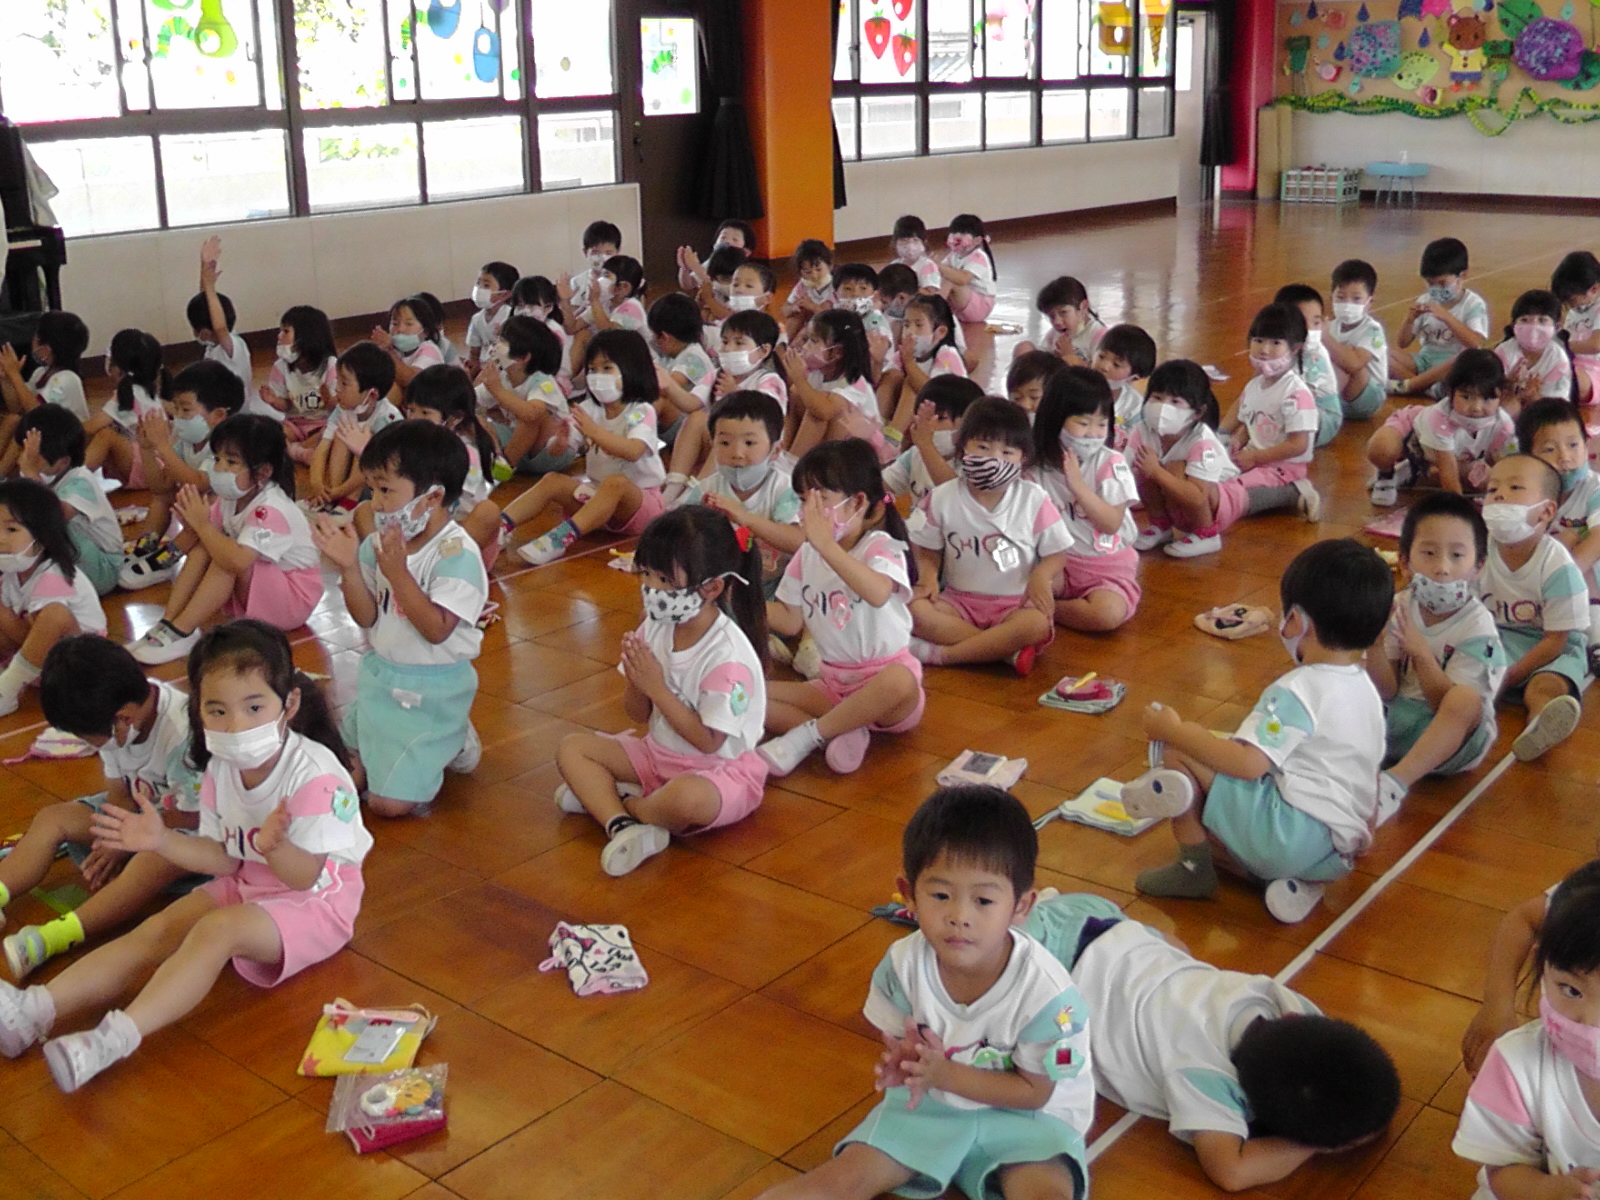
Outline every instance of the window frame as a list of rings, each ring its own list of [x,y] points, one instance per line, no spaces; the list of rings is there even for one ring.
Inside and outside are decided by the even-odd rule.
[[[977,75],[986,52],[976,18],[986,0],[967,0],[973,31],[968,55],[974,75],[969,82],[949,83],[930,81],[928,0],[917,0],[915,15],[918,56],[915,82],[861,83],[860,9],[868,0],[832,0],[839,25],[836,60],[849,61],[850,78],[832,80],[832,100],[851,102],[855,123],[854,154],[841,142],[841,154],[845,162],[878,162],[892,159],[1072,145],[1161,139],[1175,137],[1176,31],[1180,9],[1177,0],[1170,1],[1164,23],[1167,71],[1158,75],[1144,75],[1142,49],[1149,28],[1142,0],[1127,0],[1133,16],[1134,40],[1127,75],[1081,73],[1072,78],[1044,75],[1042,51],[1048,18],[1043,2],[1035,4],[1033,47],[1026,76]],[[1121,90],[1127,99],[1128,131],[1125,136],[1095,138],[1091,132],[1090,102],[1086,94],[1084,137],[1080,140],[1044,140],[1044,93],[1112,91]],[[861,98],[892,94],[916,97],[915,147],[904,154],[862,156]],[[930,150],[931,101],[942,97],[981,94],[978,145],[958,149]],[[1028,93],[1031,101],[1031,136],[1026,142],[1004,142],[991,147],[988,115],[992,94]],[[1146,88],[1164,88],[1167,94],[1167,132],[1141,136],[1139,126],[1139,95]],[[1079,66],[1086,67],[1090,61],[1090,39],[1098,35],[1090,16],[1099,0],[1078,0]]]
[[[74,236],[113,236],[156,229],[204,227],[170,223],[161,137],[215,133],[279,133],[286,138],[287,214],[243,219],[237,223],[403,207],[542,192],[538,118],[572,113],[611,112],[614,132],[622,129],[621,73],[618,60],[621,38],[616,22],[626,6],[612,0],[611,91],[579,96],[538,98],[536,56],[533,51],[533,0],[512,0],[518,24],[513,47],[502,42],[502,53],[515,53],[520,95],[515,99],[493,96],[424,100],[417,85],[414,98],[393,100],[393,60],[389,52],[390,6],[410,7],[411,0],[384,0],[384,72],[389,98],[385,104],[360,107],[309,108],[301,105],[298,44],[295,32],[295,0],[254,0],[253,9],[259,99],[250,106],[157,109],[152,91],[150,110],[129,110],[119,13],[116,0],[106,0],[117,73],[116,94],[120,115],[17,124],[26,143],[141,137],[150,139],[154,156],[157,224],[108,233]],[[345,128],[398,124],[411,125],[417,139],[417,199],[359,206],[312,209],[304,136],[320,128]],[[468,118],[512,116],[521,119],[521,188],[496,188],[466,195],[430,196],[427,173],[426,126],[436,122]],[[261,29],[267,20],[274,21],[280,106],[268,104],[267,55],[262,52]],[[614,135],[612,182],[579,186],[615,186],[624,181],[620,138]],[[0,77],[0,111],[5,111],[4,79]],[[149,38],[141,39],[148,63]]]

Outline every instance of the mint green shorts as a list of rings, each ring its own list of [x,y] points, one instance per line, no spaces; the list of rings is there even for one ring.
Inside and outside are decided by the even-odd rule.
[[[1369,419],[1383,406],[1389,395],[1382,382],[1372,379],[1369,372],[1368,383],[1355,399],[1344,404],[1344,414],[1347,419]]]
[[[1202,825],[1219,839],[1237,863],[1263,882],[1286,878],[1315,882],[1337,879],[1349,873],[1352,865],[1334,849],[1329,827],[1286,802],[1270,777],[1248,780],[1217,773],[1206,797]]]
[[[1532,674],[1554,673],[1568,681],[1570,694],[1576,697],[1580,695],[1587,672],[1587,654],[1588,636],[1585,630],[1568,631],[1566,644],[1562,652],[1553,660]],[[1517,627],[1500,626],[1499,631],[1507,661],[1511,665],[1521,660],[1543,637],[1542,631]],[[1506,698],[1521,700],[1526,683],[1522,687],[1506,688],[1503,694]]]
[[[1098,895],[1083,893],[1067,893],[1036,902],[1022,928],[1037,940],[1070,971],[1080,954],[1085,931],[1092,924],[1103,930],[1106,923],[1124,920],[1126,916],[1115,903]]]
[[[1392,765],[1404,757],[1431,723],[1435,714],[1426,701],[1412,697],[1396,697],[1386,705],[1386,747],[1384,766]],[[1480,720],[1478,726],[1464,741],[1454,754],[1431,773],[1436,776],[1449,775],[1469,770],[1480,764],[1487,753],[1496,733],[1494,722]]]
[[[90,580],[99,595],[104,596],[116,588],[124,556],[119,552],[113,553],[101,549],[82,528],[69,524],[68,532],[79,553],[78,566]]]

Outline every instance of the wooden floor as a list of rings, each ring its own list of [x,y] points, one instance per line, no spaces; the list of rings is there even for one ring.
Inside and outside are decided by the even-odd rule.
[[[58,1094],[38,1053],[0,1065],[0,1198],[41,1197],[555,1200],[705,1200],[748,1196],[818,1162],[871,1105],[876,1038],[859,1013],[872,967],[901,931],[867,914],[893,887],[901,828],[947,761],[967,746],[1030,760],[1017,794],[1039,815],[1104,773],[1128,779],[1145,763],[1137,713],[1153,699],[1218,728],[1232,728],[1286,663],[1275,637],[1220,643],[1193,630],[1192,614],[1224,601],[1277,604],[1277,577],[1293,553],[1318,538],[1357,534],[1369,515],[1361,450],[1369,427],[1356,424],[1319,455],[1312,472],[1328,500],[1320,527],[1283,515],[1241,522],[1218,556],[1189,562],[1146,556],[1143,606],[1127,630],[1105,639],[1062,634],[1027,681],[1001,669],[931,668],[926,718],[911,735],[878,738],[857,775],[835,778],[816,755],[740,826],[675,846],[624,880],[600,873],[598,828],[553,808],[555,744],[570,730],[623,730],[618,638],[640,620],[637,586],[595,541],[552,567],[499,566],[500,622],[486,635],[474,718],[486,748],[475,775],[450,778],[430,820],[369,824],[376,837],[355,944],[333,960],[265,993],[227,973],[202,1008],[73,1097]],[[1303,926],[1279,926],[1245,887],[1226,882],[1215,902],[1137,900],[1134,874],[1173,855],[1164,829],[1131,840],[1056,822],[1043,831],[1040,883],[1107,895],[1220,966],[1272,973],[1294,964],[1293,984],[1330,1013],[1365,1024],[1396,1057],[1405,1097],[1389,1137],[1368,1149],[1315,1162],[1267,1194],[1287,1200],[1467,1197],[1473,1171],[1448,1151],[1466,1085],[1457,1044],[1478,1000],[1487,941],[1502,912],[1586,861],[1600,832],[1594,720],[1535,767],[1502,764],[1522,716],[1512,711],[1483,771],[1419,788],[1367,857]],[[1038,330],[1032,291],[1057,272],[1078,275],[1104,318],[1142,323],[1167,356],[1217,363],[1234,378],[1218,390],[1229,401],[1245,381],[1245,327],[1280,284],[1303,279],[1323,288],[1336,260],[1360,255],[1378,267],[1380,315],[1397,328],[1425,241],[1449,233],[1469,242],[1475,286],[1502,322],[1520,290],[1543,285],[1565,251],[1594,241],[1594,221],[1548,214],[1247,207],[1068,223],[1000,243],[1000,319]],[[365,1004],[425,1003],[441,1018],[421,1057],[450,1063],[448,1135],[362,1158],[322,1127],[332,1084],[298,1078],[293,1069],[321,1004],[340,996]],[[557,918],[628,925],[652,980],[641,994],[577,1000],[562,974],[537,971]],[[1097,1198],[1200,1196],[1211,1191],[1187,1150],[1146,1120],[1117,1140],[1092,1168]],[[98,789],[95,761],[24,764],[0,770],[0,833],[21,829],[37,806]],[[363,643],[334,592],[297,643],[297,658],[347,700]],[[1056,713],[1035,700],[1062,673],[1092,669],[1129,681],[1128,702],[1102,717]],[[1319,937],[1470,792],[1471,807],[1330,941]],[[160,613],[150,594],[110,603],[112,636],[138,636]],[[0,725],[0,755],[20,755],[41,719],[34,699]],[[30,898],[6,913],[13,926],[48,915]],[[1103,1104],[1100,1129],[1121,1115]]]

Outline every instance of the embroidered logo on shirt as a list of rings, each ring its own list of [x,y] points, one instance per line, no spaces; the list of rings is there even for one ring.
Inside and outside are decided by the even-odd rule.
[[[728,692],[730,709],[734,716],[741,716],[750,706],[750,694],[743,682],[735,680],[731,685]]]
[[[353,821],[359,809],[359,799],[355,793],[340,786],[333,792],[330,803],[330,810],[337,819],[347,824]]]

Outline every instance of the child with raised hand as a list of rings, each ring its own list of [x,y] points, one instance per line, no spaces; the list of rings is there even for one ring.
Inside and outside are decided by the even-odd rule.
[[[391,306],[388,327],[374,327],[370,336],[371,341],[390,354],[394,366],[396,383],[402,390],[416,374],[430,366],[444,362],[444,356],[438,342],[440,330],[432,305],[420,294],[401,299]]]
[[[87,954],[49,982],[22,991],[0,983],[0,1052],[13,1059],[49,1035],[56,1023],[115,1005],[154,967],[155,973],[124,1009],[112,1008],[95,1028],[46,1041],[44,1055],[58,1087],[69,1093],[136,1050],[144,1038],[184,1017],[202,1001],[229,961],[246,981],[269,988],[340,951],[351,938],[363,891],[361,864],[372,844],[327,702],[315,682],[295,669],[285,634],[261,621],[241,620],[208,632],[189,659],[191,762],[203,771],[198,832],[191,837],[167,826],[146,786],[135,789],[136,813],[109,806],[94,816],[96,846],[131,854],[155,852],[184,871],[216,877],[122,937]]]
[[[0,419],[0,476],[13,473],[20,449],[13,443],[13,434],[22,416],[41,404],[56,404],[72,412],[82,423],[90,419],[79,370],[89,337],[87,327],[74,313],[49,310],[40,315],[33,335],[29,358],[36,365],[31,375],[24,376],[22,362],[9,342],[0,346],[0,395],[7,411]]]
[[[914,215],[903,215],[895,220],[892,230],[890,248],[895,260],[908,268],[913,274],[918,292],[929,294],[942,291],[943,276],[938,264],[928,253],[928,231],[922,219]]]
[[[84,465],[84,434],[78,419],[60,406],[42,405],[27,414],[17,429],[17,441],[22,447],[19,463],[19,474],[49,486],[60,501],[70,537],[78,551],[78,568],[88,576],[97,594],[104,596],[116,587],[123,560],[123,540],[117,516],[97,476]]]
[[[1273,304],[1290,304],[1299,309],[1305,321],[1306,335],[1300,358],[1300,375],[1313,394],[1318,414],[1318,425],[1314,441],[1315,449],[1330,444],[1344,424],[1344,408],[1340,394],[1339,383],[1330,352],[1325,343],[1325,310],[1322,295],[1307,284],[1290,284],[1280,288],[1274,297]]]
[[[170,378],[162,363],[162,347],[153,335],[137,329],[123,329],[113,336],[106,355],[106,374],[116,391],[111,399],[82,425],[88,439],[83,460],[91,472],[102,468],[133,489],[147,486],[137,436],[139,424],[147,414],[161,410],[170,393]]]
[[[88,576],[77,568],[77,549],[69,534],[62,503],[48,487],[30,478],[0,480],[0,656],[9,655],[11,659],[0,673],[0,717],[17,711],[23,689],[37,681],[49,650],[62,639],[80,633],[106,633],[104,610]]]
[[[368,810],[384,817],[427,816],[447,769],[465,772],[476,767],[482,747],[469,719],[479,680],[470,662],[480,653],[482,634],[475,624],[487,601],[488,577],[476,544],[451,515],[467,473],[467,454],[459,436],[428,421],[410,420],[392,424],[375,434],[362,453],[361,468],[372,490],[372,512],[378,530],[362,538],[350,527],[320,516],[313,534],[318,549],[339,569],[341,591],[353,621],[366,630],[369,652],[361,658],[354,699],[341,728],[357,776],[363,778]]]
[[[716,375],[710,393],[719,402],[737,391],[757,391],[772,398],[781,417],[774,445],[780,444],[788,401],[788,389],[781,364],[776,357],[779,334],[777,322],[765,311],[747,310],[732,313],[722,324]],[[708,410],[701,409],[688,413],[673,443],[670,465],[662,490],[668,504],[680,503],[682,495],[707,464],[712,445]]]
[[[1101,338],[1089,365],[1107,379],[1114,391],[1115,445],[1119,449],[1124,446],[1132,427],[1142,418],[1144,398],[1135,381],[1147,378],[1157,363],[1157,349],[1151,336],[1137,325],[1120,324],[1107,329]]]
[[[645,530],[633,555],[646,617],[637,631],[624,634],[619,672],[625,677],[624,707],[631,721],[649,723],[646,735],[579,733],[563,738],[556,758],[564,780],[554,799],[563,813],[588,813],[607,833],[600,866],[608,875],[622,876],[667,847],[671,836],[730,826],[760,807],[768,767],[757,751],[766,710],[763,651],[767,640],[765,609],[759,582],[759,553],[752,535],[705,506],[687,506],[657,517]]]
[[[745,221],[735,218],[729,218],[722,221],[717,227],[708,259],[724,248],[736,249],[748,256],[754,253],[757,242],[753,228]],[[694,295],[700,290],[709,276],[699,257],[691,246],[679,246],[676,256],[679,288],[683,293]]]
[[[820,676],[811,682],[773,682],[768,685],[767,729],[780,735],[758,748],[774,775],[785,776],[824,743],[826,762],[836,773],[849,774],[861,766],[873,732],[901,733],[916,727],[923,713],[922,664],[910,653],[912,565],[906,531],[870,447],[857,438],[814,447],[796,466],[797,489],[804,495],[801,526],[805,540],[792,558],[767,612],[772,631],[785,637],[809,632],[821,658]]]
[[[962,419],[971,403],[984,396],[982,387],[964,375],[946,374],[929,379],[917,394],[915,411],[906,435],[911,445],[883,470],[883,481],[890,495],[896,497],[909,495],[914,506],[940,484],[957,478],[955,439]]]
[[[1096,1092],[1114,1104],[1165,1123],[1173,1136],[1192,1146],[1204,1175],[1224,1191],[1237,1192],[1276,1183],[1318,1155],[1354,1148],[1376,1138],[1390,1125],[1400,1101],[1400,1081],[1393,1061],[1373,1037],[1353,1024],[1324,1016],[1311,1001],[1265,976],[1218,969],[1196,958],[1151,927],[1126,918],[1116,904],[1093,894],[1041,895],[1022,928],[1068,967],[1088,1006]]]
[[[59,640],[45,658],[39,684],[41,706],[50,725],[88,741],[98,752],[106,789],[100,793],[41,808],[8,856],[0,860],[0,909],[43,881],[64,842],[79,866],[90,897],[75,910],[39,926],[27,926],[4,938],[4,952],[13,977],[19,982],[49,959],[138,917],[185,872],[160,856],[147,853],[130,856],[94,844],[92,816],[108,805],[135,812],[134,789],[148,788],[168,827],[193,831],[198,825],[201,777],[188,763],[190,724],[187,695],[173,684],[149,680],[127,650],[101,636],[81,634]]]
[[[1514,419],[1523,407],[1543,398],[1574,399],[1574,360],[1561,327],[1562,305],[1552,292],[1536,289],[1522,293],[1513,304],[1510,325],[1505,328],[1505,339],[1496,346],[1494,351],[1505,369],[1507,384],[1503,405]]]
[[[1377,809],[1377,777],[1385,743],[1382,701],[1361,663],[1388,621],[1394,593],[1391,571],[1376,552],[1350,538],[1317,542],[1296,556],[1282,576],[1279,636],[1295,667],[1265,690],[1232,739],[1218,739],[1202,724],[1183,720],[1175,709],[1152,703],[1142,716],[1145,734],[1164,749],[1162,764],[1122,787],[1121,802],[1134,817],[1168,817],[1180,852],[1176,862],[1139,873],[1135,882],[1139,892],[1160,897],[1209,898],[1218,887],[1214,856],[1253,882],[1266,883],[1266,907],[1279,922],[1298,923],[1312,913],[1328,882],[1350,873],[1354,859],[1370,847]]]
[[[955,339],[956,322],[945,299],[938,295],[919,295],[908,303],[900,341],[892,362],[885,371],[879,395],[881,412],[886,412],[886,432],[892,432],[893,440],[900,440],[915,410],[916,398],[928,381],[945,375],[968,376],[968,371]]]
[[[477,377],[476,398],[480,416],[487,423],[507,462],[516,471],[535,474],[564,470],[576,459],[579,450],[571,433],[568,399],[559,378],[563,344],[547,324],[537,318],[517,315],[504,320]]]
[[[236,322],[236,312],[231,299],[216,289],[220,274],[221,238],[213,235],[203,243],[200,254],[200,291],[189,300],[186,307],[186,317],[196,339],[204,348],[203,359],[220,363],[239,379],[247,391],[253,382],[253,370],[249,347],[242,338],[232,332]]]
[[[1347,419],[1367,419],[1374,415],[1387,399],[1388,341],[1383,325],[1369,312],[1377,287],[1376,269],[1361,259],[1344,260],[1334,268],[1330,278],[1331,323],[1326,326],[1324,344],[1332,360],[1344,414]]]
[[[1444,490],[1462,493],[1481,493],[1487,485],[1491,465],[1514,445],[1515,422],[1502,406],[1506,383],[1502,361],[1490,350],[1466,350],[1453,359],[1444,381],[1446,398],[1429,406],[1408,406],[1396,410],[1368,441],[1367,456],[1378,472],[1370,488],[1373,505],[1388,507],[1396,503],[1399,486],[1436,484]]]
[[[1561,492],[1556,519],[1550,533],[1568,550],[1583,576],[1589,593],[1590,616],[1588,654],[1591,675],[1600,674],[1596,668],[1600,658],[1600,574],[1595,567],[1600,561],[1600,478],[1589,464],[1586,446],[1586,429],[1578,408],[1565,400],[1541,399],[1526,407],[1517,420],[1519,448],[1551,466],[1560,477]]]
[[[1032,433],[1023,411],[1007,401],[986,397],[970,404],[955,438],[960,478],[938,485],[916,509],[908,526],[914,550],[917,579],[911,609],[915,625],[911,651],[925,664],[944,665],[1006,661],[1022,676],[1030,673],[1039,650],[1053,638],[1054,586],[1064,568],[1071,537],[1054,504],[1042,486],[1021,476],[1033,455]]]
[[[1203,368],[1192,360],[1176,359],[1162,364],[1151,374],[1143,421],[1133,428],[1124,454],[1132,466],[1147,523],[1132,545],[1139,552],[1161,547],[1172,557],[1192,557],[1221,551],[1221,534],[1241,516],[1246,504],[1245,489],[1238,484],[1239,473],[1216,429],[1220,419],[1219,407]]]
[[[1482,516],[1492,544],[1479,583],[1479,594],[1495,618],[1510,666],[1503,681],[1503,697],[1523,700],[1529,720],[1511,748],[1520,762],[1533,761],[1574,732],[1582,715],[1580,694],[1585,679],[1589,621],[1588,592],[1582,575],[1564,546],[1550,534],[1560,502],[1560,476],[1546,463],[1529,455],[1513,454],[1501,459],[1491,470]]]
[[[1385,703],[1387,738],[1383,769],[1378,778],[1378,824],[1395,815],[1407,793],[1423,776],[1456,774],[1475,768],[1484,760],[1496,736],[1495,703],[1508,663],[1493,616],[1473,592],[1488,553],[1488,533],[1475,504],[1465,497],[1443,491],[1426,497],[1407,512],[1399,543],[1400,562],[1409,582],[1398,595],[1382,640],[1367,656],[1367,670]]]
[[[618,254],[606,260],[598,278],[596,290],[591,293],[590,305],[583,315],[586,332],[591,333],[614,329],[644,331],[647,324],[647,314],[643,301],[646,291],[646,281],[641,262],[630,256]]]
[[[793,262],[798,278],[780,309],[786,334],[792,341],[813,317],[835,306],[837,298],[832,275],[833,254],[826,242],[815,238],[807,238],[800,242],[794,253]]]
[[[324,594],[322,580],[307,518],[294,501],[294,475],[281,424],[259,415],[239,414],[221,423],[211,435],[210,499],[188,483],[179,490],[175,509],[185,527],[176,544],[186,556],[159,621],[129,650],[144,665],[158,665],[185,657],[200,640],[203,625],[218,615],[255,618],[284,630],[302,627]]]
[[[1254,374],[1218,428],[1230,437],[1230,455],[1241,472],[1240,483],[1246,490],[1246,516],[1293,505],[1309,523],[1320,520],[1321,497],[1307,476],[1319,419],[1315,399],[1299,372],[1306,335],[1305,319],[1299,309],[1291,305],[1273,303],[1256,313],[1249,330],[1249,361]]]
[[[387,425],[401,419],[401,413],[388,398],[394,383],[394,360],[372,341],[361,341],[349,348],[337,361],[335,406],[323,428],[311,463],[309,504],[314,507],[354,507],[366,485],[358,466],[359,455],[367,440]]]
[[[937,790],[912,816],[903,837],[903,876],[896,882],[919,928],[890,947],[874,972],[863,1015],[880,1031],[886,1049],[874,1071],[881,1102],[820,1167],[774,1186],[760,1200],[869,1200],[884,1193],[937,1197],[954,1183],[963,1195],[1018,1200],[1079,1200],[1088,1194],[1085,1139],[1094,1115],[1091,1024],[1096,1020],[1066,967],[1023,928],[1035,903],[1034,876],[1039,841],[1022,803],[996,787],[966,786]]]
[[[786,447],[796,460],[820,442],[858,436],[872,444],[882,463],[892,459],[894,451],[885,434],[871,376],[871,357],[862,320],[855,313],[835,308],[814,316],[782,359],[792,401],[786,419]]]
[[[548,474],[506,505],[501,521],[510,531],[555,504],[566,516],[554,529],[519,548],[518,555],[536,567],[557,560],[580,537],[600,528],[623,537],[637,536],[665,507],[660,486],[665,479],[654,405],[660,394],[651,353],[642,336],[631,330],[611,329],[595,336],[583,358],[587,398],[571,408],[574,429],[588,442],[585,478],[557,473]]]
[[[1464,285],[1470,259],[1466,245],[1456,238],[1441,238],[1428,243],[1423,252],[1418,270],[1428,288],[1410,307],[1396,338],[1401,349],[1390,349],[1391,392],[1414,393],[1430,390],[1445,377],[1454,358],[1465,350],[1484,347],[1490,332],[1488,308],[1482,297]],[[1414,353],[1404,349],[1417,343]]]
[[[1025,340],[1017,345],[1017,358],[1032,352],[1045,352],[1074,365],[1091,366],[1100,342],[1108,328],[1091,306],[1086,288],[1075,277],[1061,276],[1046,284],[1036,296],[1035,307],[1046,319],[1048,326],[1037,345]]]
[[[1114,428],[1112,389],[1104,378],[1090,368],[1064,365],[1048,384],[1033,427],[1033,464],[1026,476],[1042,486],[1060,513],[1070,540],[1063,573],[1055,582],[1054,621],[1066,628],[1089,632],[1105,632],[1120,627],[1135,613],[1142,593],[1137,581],[1139,563],[1131,505],[1138,497],[1137,486],[1124,456],[1110,446]]]
[[[954,318],[963,324],[982,325],[994,308],[997,270],[990,239],[983,221],[975,214],[961,213],[951,219],[946,236],[947,252],[943,260],[937,263],[943,285],[949,289],[947,298]]]
[[[1545,1197],[1588,1198],[1600,1183],[1600,1136],[1595,1132],[1592,1095],[1599,1070],[1595,1050],[1600,1024],[1595,998],[1600,980],[1600,871],[1593,862],[1571,874],[1549,896],[1547,910],[1534,913],[1538,940],[1528,998],[1537,997],[1539,1019],[1499,1036],[1487,1050],[1465,1102],[1452,1147],[1457,1156],[1481,1164],[1474,1200],[1532,1200]],[[1506,1025],[1514,1023],[1515,977],[1505,981]],[[1543,896],[1530,904],[1543,909]]]
[[[304,443],[305,459],[309,462],[312,440],[322,433],[337,387],[337,352],[330,323],[324,311],[309,305],[295,305],[285,311],[280,318],[275,358],[266,383],[261,387],[257,396],[248,398],[244,410],[284,422],[286,439],[293,445]]]
[[[668,293],[651,306],[647,318],[661,396],[657,403],[658,424],[663,441],[672,442],[681,430],[687,417],[708,407],[716,372],[711,356],[701,343],[703,325],[698,305],[683,293]]]
[[[1008,398],[1026,412],[1030,423],[1034,420],[1049,380],[1067,364],[1063,359],[1054,354],[1038,350],[1017,353],[1008,369],[1005,384]]]
[[[1562,327],[1568,336],[1568,344],[1574,360],[1575,382],[1574,402],[1585,406],[1597,403],[1596,384],[1600,382],[1600,260],[1587,250],[1568,253],[1556,267],[1552,275],[1550,288],[1566,309]]]
[[[487,357],[505,321],[512,315],[512,294],[519,278],[519,272],[511,264],[496,260],[484,264],[471,290],[471,298],[475,310],[469,321],[466,339],[468,350],[466,368],[470,373],[475,371]]]

